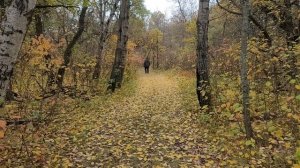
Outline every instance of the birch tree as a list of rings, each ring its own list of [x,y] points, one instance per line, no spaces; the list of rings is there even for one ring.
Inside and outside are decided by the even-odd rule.
[[[28,25],[32,16],[32,12],[36,5],[36,0],[13,0],[10,5],[6,8],[5,17],[1,24],[0,45],[0,104],[3,104],[5,100],[6,94],[12,75],[14,65],[16,61],[24,38],[28,28]]]

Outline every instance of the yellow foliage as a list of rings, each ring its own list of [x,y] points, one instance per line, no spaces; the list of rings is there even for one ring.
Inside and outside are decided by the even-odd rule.
[[[6,128],[6,121],[2,120],[0,120],[0,139],[4,138],[4,136]]]
[[[293,164],[293,168],[300,168],[300,164],[295,164],[294,166]]]
[[[59,57],[57,49],[58,49],[59,45],[61,45],[60,43],[56,44],[51,40],[53,39],[40,35],[42,36],[32,38],[30,43],[25,46],[25,50],[27,51],[29,59],[29,63],[32,65],[37,67],[42,70],[49,70],[49,68],[58,67],[62,64],[62,59],[63,58]],[[63,43],[63,40],[59,42]]]
[[[136,45],[133,41],[129,40],[128,39],[127,48],[129,52],[133,52],[136,46]]]

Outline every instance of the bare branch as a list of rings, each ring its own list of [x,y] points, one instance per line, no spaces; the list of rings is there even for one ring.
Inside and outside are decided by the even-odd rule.
[[[68,5],[59,4],[57,5],[38,5],[35,7],[39,9],[52,8],[57,8],[61,7],[66,8],[78,8],[78,6]]]
[[[259,23],[260,22],[256,20],[254,16],[250,13],[249,16],[249,18],[253,23],[256,27],[258,27],[259,30],[262,31],[263,34],[265,39],[267,39],[268,44],[270,47],[272,43],[272,39],[265,27],[263,26]],[[222,9],[229,13],[236,15],[242,16],[243,15],[239,12],[233,11],[225,7],[220,4],[219,0],[216,0],[218,6]],[[236,6],[237,6],[237,4],[233,4]]]

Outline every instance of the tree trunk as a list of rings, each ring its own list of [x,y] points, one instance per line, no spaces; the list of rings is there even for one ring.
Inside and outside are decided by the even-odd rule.
[[[10,6],[6,9],[5,18],[1,24],[0,45],[0,102],[4,103],[5,99],[7,90],[11,79],[13,67],[16,60],[19,52],[29,24],[32,14],[32,10],[35,8],[36,2],[35,0],[26,0],[28,1],[20,0],[13,0]]]
[[[241,0],[242,8],[242,27],[241,48],[241,55],[240,62],[241,74],[242,96],[243,109],[244,123],[245,128],[246,132],[246,137],[249,139],[253,137],[253,130],[251,125],[249,104],[249,92],[250,88],[249,87],[249,83],[247,75],[248,71],[248,62],[247,58],[248,52],[247,54],[248,44],[249,23],[249,13],[250,9],[249,4],[249,0]]]
[[[123,80],[123,77],[125,68],[127,52],[128,31],[129,22],[129,18],[130,0],[122,0],[121,3],[120,14],[118,22],[118,38],[117,47],[115,53],[115,58],[111,74],[110,81],[110,85],[108,89],[110,89],[114,92],[115,88],[120,88]]]
[[[65,73],[65,68],[69,65],[72,54],[72,50],[75,45],[81,36],[84,30],[84,23],[86,12],[88,8],[89,7],[84,6],[81,11],[80,18],[79,16],[79,21],[78,25],[79,27],[77,32],[70,43],[68,45],[64,53],[64,61],[62,65],[59,69],[58,71],[58,75],[57,84],[60,89],[63,87],[63,81]]]
[[[286,36],[287,46],[290,52],[289,56],[289,60],[290,70],[289,75],[293,78],[291,79],[295,79],[297,74],[298,74],[297,69],[297,59],[296,55],[292,52],[293,49],[295,44],[296,44],[299,37],[300,36],[299,31],[295,30],[297,26],[294,24],[293,19],[292,8],[292,4],[291,0],[284,0],[284,6],[281,19],[283,20],[280,26],[286,33]]]
[[[106,10],[105,5],[103,0],[99,0],[99,11],[100,27],[100,39],[98,43],[98,54],[96,58],[96,64],[94,68],[93,77],[93,79],[99,79],[101,71],[102,60],[103,56],[102,54],[104,49],[104,28],[105,14]]]
[[[159,69],[159,45],[158,34],[157,36],[157,42],[156,47],[157,57],[156,55],[157,58],[156,59],[157,63],[156,68]],[[153,64],[154,66],[154,63]]]
[[[35,17],[35,22],[36,36],[41,36],[39,35],[43,34],[44,31],[43,24],[42,20],[41,15],[42,14],[39,13],[35,14],[34,19]]]
[[[199,104],[202,107],[209,107],[211,103],[210,82],[209,82],[208,61],[208,35],[209,13],[209,0],[200,0],[199,3],[199,7],[197,23],[197,66],[196,70],[197,86],[197,93]]]
[[[101,20],[102,18],[103,22],[101,22],[101,32],[99,44],[99,51],[98,55],[96,59],[96,64],[94,68],[93,77],[93,79],[99,79],[100,77],[101,71],[101,67],[103,60],[103,56],[104,46],[107,38],[110,25],[112,20],[115,15],[116,11],[118,7],[118,4],[120,0],[116,0],[114,4],[111,13],[104,26],[104,22],[105,12],[102,12],[101,16]]]
[[[153,46],[152,52],[153,56],[152,55],[152,60],[153,66],[152,66],[154,71],[155,67],[155,50]]]

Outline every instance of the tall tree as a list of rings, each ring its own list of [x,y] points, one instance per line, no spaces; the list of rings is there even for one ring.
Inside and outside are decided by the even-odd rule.
[[[5,18],[1,23],[0,46],[0,102],[4,102],[5,100],[7,90],[11,79],[13,68],[18,56],[23,40],[28,28],[29,21],[32,16],[32,12],[36,5],[36,0],[13,0],[10,5],[6,10],[5,14]]]
[[[63,81],[65,73],[65,70],[66,68],[69,64],[71,59],[72,53],[73,48],[81,36],[84,30],[85,24],[85,18],[88,7],[87,6],[88,1],[86,0],[84,0],[79,19],[78,24],[78,29],[76,33],[70,43],[68,44],[66,49],[64,53],[64,61],[62,65],[59,69],[58,71],[58,75],[57,84],[59,88],[62,88],[63,86]]]
[[[103,58],[103,52],[105,43],[108,36],[109,30],[112,20],[116,13],[118,6],[118,2],[119,4],[120,0],[115,0],[109,16],[105,23],[104,24],[105,19],[106,11],[102,0],[99,2],[103,4],[100,4],[100,18],[101,22],[100,29],[100,37],[99,44],[98,55],[96,58],[96,63],[93,74],[93,79],[99,79],[101,71],[101,67]]]
[[[128,32],[129,24],[129,16],[130,4],[130,0],[122,0],[121,3],[120,11],[120,15],[118,21],[118,36],[117,47],[115,53],[115,58],[111,74],[110,81],[111,86],[109,88],[114,92],[115,88],[120,88],[123,80],[123,76],[124,74],[126,61],[127,51]]]
[[[209,14],[209,0],[199,0],[199,8],[197,22],[197,65],[196,69],[197,87],[197,93],[199,104],[201,107],[210,106],[211,101],[210,84],[209,80],[208,63],[208,36]]]
[[[242,95],[243,108],[244,124],[247,138],[252,138],[253,136],[253,130],[251,125],[249,103],[249,89],[250,91],[249,85],[249,81],[247,76],[248,70],[248,60],[247,55],[248,57],[248,50],[247,52],[248,47],[248,43],[249,23],[249,13],[250,9],[249,0],[241,0],[242,8],[242,27],[241,48],[241,53],[240,64],[241,72],[240,77],[241,75]]]

